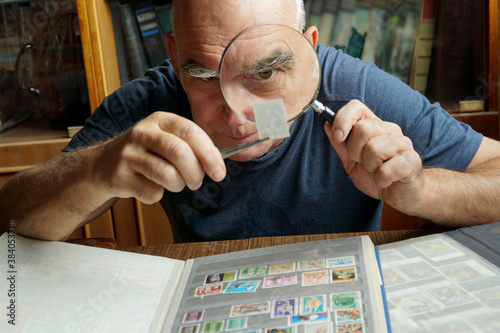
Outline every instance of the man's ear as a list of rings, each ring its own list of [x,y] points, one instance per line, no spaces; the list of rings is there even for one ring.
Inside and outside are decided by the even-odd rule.
[[[312,26],[307,29],[307,30],[304,34],[304,35],[311,43],[314,47],[315,48],[317,47],[319,38],[319,32],[317,28],[318,27]]]
[[[178,59],[177,48],[175,38],[172,34],[165,34],[164,39],[170,59],[177,77],[180,79],[180,72],[179,68]]]

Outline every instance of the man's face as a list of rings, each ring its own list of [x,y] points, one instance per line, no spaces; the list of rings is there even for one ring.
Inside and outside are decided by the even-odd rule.
[[[217,75],[220,61],[225,48],[234,36],[246,27],[261,23],[278,23],[295,27],[295,7],[292,1],[287,0],[273,1],[257,1],[247,0],[243,1],[223,0],[219,1],[209,0],[181,1],[176,16],[175,44],[174,52],[170,46],[169,51],[176,54],[171,54],[177,74],[182,82],[190,102],[193,118],[196,123],[205,130],[217,146],[221,149],[257,139],[258,135],[256,126],[242,119],[229,108],[222,95]],[[232,160],[245,161],[260,157],[281,143],[269,140],[232,156]]]

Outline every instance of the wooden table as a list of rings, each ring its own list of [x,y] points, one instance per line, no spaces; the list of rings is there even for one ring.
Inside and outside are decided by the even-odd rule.
[[[119,247],[119,249],[124,251],[154,255],[167,257],[175,259],[184,260],[200,257],[265,247],[311,241],[348,237],[364,235],[368,235],[375,245],[379,245],[445,231],[444,229],[421,229],[417,230],[384,231],[374,232],[347,233],[292,236],[268,237],[234,240],[189,243],[168,244],[126,247]]]

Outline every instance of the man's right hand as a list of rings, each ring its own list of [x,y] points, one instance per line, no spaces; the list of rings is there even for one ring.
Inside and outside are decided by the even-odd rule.
[[[225,164],[219,151],[210,138],[200,127],[190,120],[171,113],[161,112],[156,112],[115,138],[103,144],[100,150],[100,156],[96,156],[95,173],[110,197],[134,197],[145,203],[156,203],[162,198],[164,189],[174,192],[180,192],[185,186],[194,191],[201,186],[205,174],[217,181],[223,180],[226,173]]]

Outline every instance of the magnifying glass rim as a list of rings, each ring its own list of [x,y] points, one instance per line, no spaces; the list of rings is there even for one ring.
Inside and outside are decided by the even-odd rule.
[[[313,50],[317,61],[319,70],[318,73],[318,82],[317,86],[309,103],[295,116],[287,120],[288,123],[296,119],[306,112],[310,108],[312,104],[316,99],[318,95],[320,88],[322,80],[322,72],[321,65],[318,54],[314,46],[305,35],[298,30],[289,26],[283,24],[273,23],[264,23],[250,26],[246,28],[241,31],[234,37],[231,40],[227,45],[222,55],[219,66],[219,85],[224,99],[231,110],[242,119],[252,124],[256,124],[256,122],[245,118],[240,113],[233,109],[225,95],[222,85],[222,66],[227,55],[229,49],[239,37],[249,31],[260,27],[269,26],[273,26],[282,27],[293,30],[303,37],[309,44]]]

